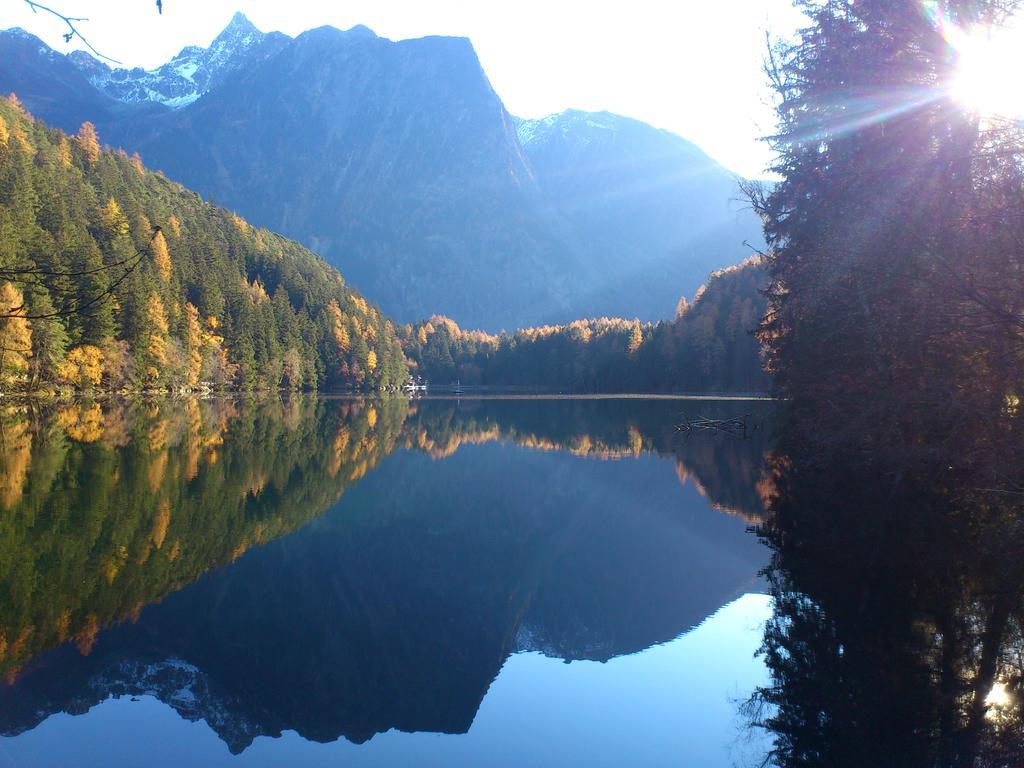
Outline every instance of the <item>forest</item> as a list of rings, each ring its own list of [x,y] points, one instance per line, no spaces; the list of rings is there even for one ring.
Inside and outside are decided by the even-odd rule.
[[[511,333],[493,334],[462,329],[452,320],[439,316],[397,329],[413,374],[430,383],[499,386],[541,386],[579,393],[619,391],[766,392],[771,384],[761,366],[758,342],[754,334],[765,312],[767,302],[762,293],[768,279],[758,260],[749,260],[740,265],[716,271],[691,300],[680,299],[675,319],[651,323],[615,318],[581,319],[568,324],[521,329]]]
[[[215,206],[144,166],[139,156],[103,148],[94,127],[86,122],[75,137],[48,127],[28,114],[13,95],[0,101],[0,386],[3,390],[162,391],[285,389],[379,390],[398,386],[408,374],[392,323],[348,286],[335,270],[305,248]]]

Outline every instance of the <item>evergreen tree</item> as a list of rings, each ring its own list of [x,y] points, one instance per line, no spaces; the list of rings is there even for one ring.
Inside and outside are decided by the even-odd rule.
[[[880,0],[808,0],[800,3],[809,20],[796,42],[776,47],[770,69],[778,103],[779,127],[771,142],[779,158],[773,169],[783,180],[753,200],[765,219],[771,306],[761,337],[770,350],[769,363],[784,394],[833,404],[837,433],[869,423],[889,422],[898,433],[903,423],[934,411],[972,413],[972,418],[994,418],[1021,385],[1024,318],[1020,302],[1024,253],[1020,247],[1022,186],[1020,129],[1016,125],[981,131],[978,118],[949,95],[958,60],[947,30],[998,23],[1020,3],[1006,0],[947,0],[921,5]],[[866,406],[856,419],[834,407],[851,396]]]
[[[27,306],[29,314],[33,316],[31,340],[31,358],[29,362],[29,383],[34,386],[44,381],[53,382],[59,377],[59,365],[63,362],[68,346],[69,340],[62,321],[56,314],[56,310],[46,289],[42,287],[35,287],[28,294]]]

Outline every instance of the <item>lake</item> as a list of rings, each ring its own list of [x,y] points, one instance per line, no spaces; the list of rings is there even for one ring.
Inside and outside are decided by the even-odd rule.
[[[757,651],[773,607],[762,575],[769,551],[750,530],[764,514],[759,486],[770,403],[659,399],[293,399],[244,402],[217,399],[11,408],[2,415],[0,510],[0,673],[0,766],[354,765],[745,765],[764,758],[768,737],[748,724],[741,705],[769,676]],[[725,434],[680,435],[673,429],[683,415],[748,415],[760,428],[745,439]]]

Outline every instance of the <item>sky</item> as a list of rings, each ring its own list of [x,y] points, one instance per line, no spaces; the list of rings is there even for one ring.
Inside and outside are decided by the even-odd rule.
[[[676,133],[695,143],[728,168],[747,177],[763,177],[772,153],[759,138],[772,132],[774,120],[762,66],[767,36],[790,37],[802,19],[789,0],[629,0],[625,2],[582,2],[578,0],[330,0],[163,0],[163,15],[159,15],[152,0],[47,0],[45,4],[71,16],[89,17],[77,26],[98,51],[129,66],[157,67],[189,44],[207,46],[238,10],[264,31],[278,30],[293,36],[316,26],[331,25],[343,29],[362,23],[382,36],[395,40],[430,35],[452,35],[470,37],[489,79],[511,113],[533,119],[569,108],[620,113]],[[68,45],[62,40],[63,22],[43,12],[33,13],[22,0],[3,0],[0,4],[0,29],[20,25],[63,53],[82,45],[77,39]]]

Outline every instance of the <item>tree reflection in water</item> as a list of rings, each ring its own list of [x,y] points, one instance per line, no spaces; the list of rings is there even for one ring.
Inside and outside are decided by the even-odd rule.
[[[822,419],[793,405],[776,454],[769,460],[763,485],[768,509],[761,534],[773,553],[767,573],[775,606],[761,649],[773,679],[746,704],[752,721],[775,735],[775,746],[765,764],[789,766],[1017,766],[1024,761],[1021,720],[1024,643],[1022,624],[1024,585],[1024,499],[1012,479],[1021,477],[1018,441],[1005,425],[974,436],[958,436],[954,446],[926,433],[924,422],[890,420],[822,431]],[[878,423],[900,430],[899,439],[880,438]]]
[[[273,398],[245,404],[228,400],[50,406],[7,412],[0,437],[0,460],[7,469],[0,521],[0,636],[10,639],[0,655],[10,685],[0,685],[0,734],[11,736],[31,730],[57,711],[83,713],[114,695],[155,695],[189,720],[204,719],[233,752],[245,751],[256,737],[294,730],[305,740],[361,742],[390,729],[455,733],[468,731],[492,681],[511,652],[535,651],[566,660],[607,660],[674,639],[741,594],[756,588],[767,552],[745,528],[764,513],[756,487],[765,443],[718,437],[678,441],[672,427],[681,405],[665,400],[433,401]],[[703,414],[735,406],[700,404]]]

